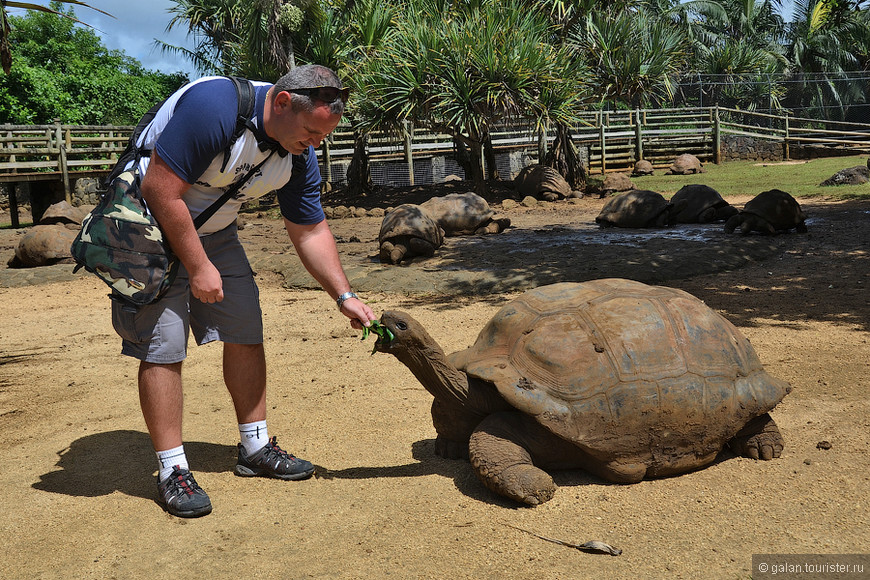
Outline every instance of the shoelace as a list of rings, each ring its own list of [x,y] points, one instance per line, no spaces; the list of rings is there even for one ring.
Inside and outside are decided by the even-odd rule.
[[[262,458],[267,461],[271,461],[276,454],[279,460],[283,460],[286,459],[292,463],[297,457],[278,447],[276,436],[272,436],[265,448],[265,452]]]
[[[184,494],[193,496],[197,487],[198,487],[192,473],[189,472],[185,473],[179,473],[178,477],[170,476],[171,497],[178,497]]]

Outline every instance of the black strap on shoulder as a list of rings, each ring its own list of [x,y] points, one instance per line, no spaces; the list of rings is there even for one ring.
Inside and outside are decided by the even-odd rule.
[[[220,171],[224,171],[228,162],[231,148],[244,132],[250,119],[253,118],[256,100],[253,84],[249,80],[238,77],[228,77],[233,83],[237,93],[238,101],[237,117],[234,131],[229,142],[225,145],[224,160]],[[104,187],[108,187],[115,178],[121,173],[132,160],[151,156],[151,150],[146,148],[138,148],[136,144],[144,131],[153,120],[159,109],[163,106],[167,99],[163,99],[145,113],[134,128],[127,145],[112,170],[103,182]]]
[[[249,80],[240,77],[230,76],[229,78],[233,83],[236,89],[238,100],[237,118],[235,129],[230,141],[227,145],[225,149],[223,162],[221,168],[221,173],[225,170],[228,163],[231,150],[232,147],[248,127],[254,115],[255,103],[256,101],[253,83]]]
[[[237,193],[240,188],[271,158],[273,151],[268,156],[246,173],[242,178],[231,184],[229,188],[214,202],[196,217],[193,222],[194,226],[197,230],[210,219],[213,214],[233,196]]]
[[[105,179],[103,183],[104,188],[108,188],[113,180],[122,173],[131,160],[137,160],[142,157],[148,157],[151,153],[150,149],[141,149],[137,147],[137,143],[141,135],[154,118],[161,106],[165,103],[166,99],[163,99],[146,112],[139,121],[135,127],[129,139],[124,151],[121,155],[113,168]]]

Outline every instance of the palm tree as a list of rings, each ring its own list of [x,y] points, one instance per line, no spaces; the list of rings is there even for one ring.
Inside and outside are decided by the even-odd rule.
[[[451,136],[468,151],[469,159],[465,167],[478,192],[486,193],[486,181],[483,169],[483,147],[489,138],[493,124],[506,119],[525,119],[542,126],[549,119],[566,120],[571,118],[571,102],[583,94],[581,81],[566,76],[570,61],[567,52],[549,43],[550,27],[542,12],[525,9],[522,0],[465,2],[459,11],[447,0],[419,0],[409,4],[399,21],[395,36],[366,60],[359,73],[375,107],[367,122],[373,126],[397,125],[405,120]],[[541,98],[550,95],[548,104],[561,103],[557,108],[548,107]]]
[[[174,6],[168,10],[174,14],[167,28],[185,27],[195,40],[195,48],[191,50],[171,45],[159,40],[154,42],[162,51],[187,57],[201,73],[237,74],[252,78],[275,79],[295,65],[295,53],[299,38],[305,38],[312,27],[318,26],[323,17],[323,12],[317,2],[306,0],[285,1],[281,0],[174,0]]]
[[[361,120],[377,116],[376,105],[368,96],[369,92],[363,81],[364,77],[356,72],[358,68],[387,42],[395,34],[398,11],[396,5],[376,0],[359,0],[339,9],[327,8],[319,26],[313,29],[301,49],[301,58],[309,62],[331,67],[352,90],[353,96],[346,114],[349,119],[354,137],[354,152],[347,171],[347,182],[353,193],[363,195],[372,191],[374,186],[370,170],[368,154],[369,128]]]
[[[56,14],[82,24],[89,26],[85,23],[78,20],[71,15],[60,11],[60,4],[73,4],[83,6],[100,12],[108,16],[112,15],[78,0],[54,0],[48,7],[27,2],[19,2],[11,0],[0,0],[0,63],[6,75],[10,73],[12,62],[12,54],[8,39],[11,31],[7,16],[7,8],[16,8],[40,11]]]
[[[682,72],[688,57],[688,44],[685,34],[668,21],[643,11],[624,10],[616,13],[598,12],[592,13],[579,23],[571,33],[570,40],[580,54],[584,54],[591,70],[591,82],[594,94],[603,101],[619,102],[632,107],[668,101],[673,98],[677,75]]]
[[[858,70],[867,62],[868,49],[870,45],[866,28],[868,21],[866,10],[858,10],[858,3],[829,0],[796,0],[794,8],[794,18],[790,32],[789,56],[791,61],[789,90],[787,100],[789,107],[814,109],[821,118],[844,118],[849,106],[856,103],[866,103],[868,97],[866,84],[850,81],[850,72]]]

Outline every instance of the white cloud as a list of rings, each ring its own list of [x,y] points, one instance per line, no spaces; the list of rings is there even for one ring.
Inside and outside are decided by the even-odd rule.
[[[76,18],[92,26],[107,48],[119,50],[141,62],[146,69],[157,70],[165,73],[182,72],[186,73],[193,79],[198,76],[193,67],[187,59],[166,54],[154,47],[154,38],[178,46],[193,48],[193,41],[187,38],[185,27],[175,27],[168,34],[165,29],[173,16],[167,10],[176,4],[170,0],[148,0],[147,2],[110,0],[83,0],[89,5],[109,13],[116,18],[111,18],[101,13],[82,6],[74,6]]]

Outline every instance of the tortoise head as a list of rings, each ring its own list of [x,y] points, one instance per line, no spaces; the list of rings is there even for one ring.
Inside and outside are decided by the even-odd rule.
[[[386,328],[392,335],[392,339],[388,339],[388,336],[379,336],[376,342],[375,349],[380,352],[390,353],[402,359],[402,354],[411,351],[424,349],[436,343],[428,334],[420,323],[409,314],[401,311],[384,311],[380,319],[380,325]]]
[[[437,399],[459,406],[465,405],[468,397],[468,379],[465,373],[453,366],[441,347],[426,331],[420,323],[407,313],[399,311],[384,311],[381,316],[379,325],[392,334],[392,339],[388,340],[389,335],[385,332],[381,333],[375,345],[375,350],[393,355],[411,371],[422,385],[428,391]]]

